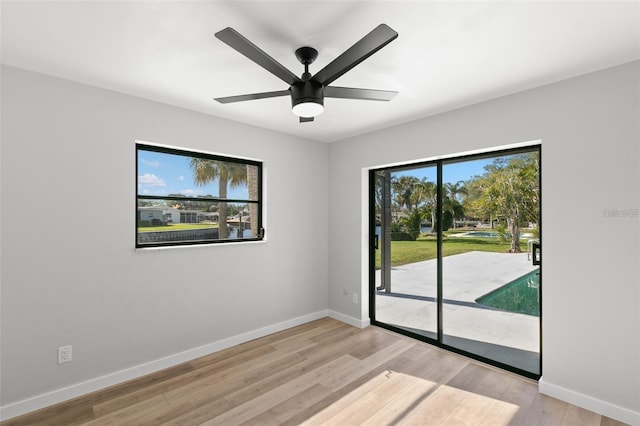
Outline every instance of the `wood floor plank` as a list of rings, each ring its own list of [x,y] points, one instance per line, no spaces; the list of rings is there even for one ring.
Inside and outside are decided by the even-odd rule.
[[[628,426],[627,424],[605,416],[602,416],[601,422],[600,425],[603,426]]]
[[[402,339],[395,342],[371,355],[355,365],[349,368],[343,368],[334,375],[325,377],[320,383],[332,390],[335,391],[345,386],[349,383],[378,367],[387,361],[407,350],[408,348],[412,347],[415,343]]]
[[[537,383],[376,327],[356,328],[330,318],[325,318],[244,343],[189,362],[13,419],[0,422],[1,426],[44,425],[117,425],[121,426],[164,425],[339,425],[362,424],[371,426],[392,424],[423,425],[551,425],[566,426],[577,425],[624,426],[620,422],[540,394]]]
[[[527,408],[516,415],[513,420],[513,425],[529,425],[533,422],[540,426],[551,425],[560,425],[568,405],[567,403],[545,395],[537,394],[533,399],[532,403]]]
[[[457,407],[451,411],[445,421],[447,424],[474,425],[484,423],[488,417],[493,417],[496,412],[493,406],[499,402],[491,398],[481,395],[466,391],[465,390],[466,396]]]
[[[258,381],[247,382],[245,386],[240,389],[233,392],[229,392],[225,397],[228,402],[234,406],[242,404],[283,384],[295,379],[295,378],[345,355],[348,350],[352,345],[348,342],[336,342],[329,344],[319,345],[312,350],[304,349],[298,353],[304,356],[304,360],[297,363],[291,363],[288,367],[273,372],[269,376],[265,377]],[[366,336],[367,332],[362,335]]]
[[[193,371],[193,369],[188,363],[184,363],[147,375],[85,395],[12,419],[0,423],[4,426],[14,426],[27,425],[32,426],[51,425],[51,419],[56,419],[59,424],[71,425],[78,424],[94,419],[94,405],[116,398],[125,393],[141,391],[146,393],[146,388]]]
[[[123,423],[123,426],[139,426],[154,425],[169,422],[179,418],[193,418],[193,413],[200,410],[204,410],[209,413],[214,412],[219,414],[231,408],[221,395],[202,393],[182,400],[170,403],[165,407],[135,418]],[[210,409],[212,401],[215,410]],[[207,420],[211,417],[207,417],[203,420]]]
[[[205,376],[180,387],[169,390],[165,392],[165,396],[172,403],[202,392],[207,392],[217,387],[220,391],[231,392],[260,380],[266,375],[287,366],[293,365],[305,359],[301,355],[294,353],[273,352],[258,358],[254,359],[245,363],[239,364],[226,370],[220,371],[215,374]]]
[[[424,378],[431,381],[441,383],[446,383],[462,370],[469,364],[470,360],[458,356],[452,355],[442,352],[435,352],[436,357],[434,362],[426,368],[423,377]]]
[[[316,347],[311,350],[307,349],[303,349],[300,354],[305,356],[307,359],[286,369],[276,372],[272,375],[258,382],[250,384],[237,391],[228,393],[225,397],[229,403],[234,406],[242,404],[283,384],[303,374],[328,362],[332,361],[349,352],[353,347],[370,338],[372,333],[366,330],[358,330],[362,331],[356,335],[343,336],[343,340],[336,339],[332,340],[325,340],[323,344]],[[352,327],[351,330],[357,330]]]
[[[325,424],[328,420],[358,401],[378,386],[388,380],[388,374],[391,373],[387,371],[379,374],[352,390],[348,394],[344,395],[337,399],[331,404],[327,404],[322,410],[318,410],[315,415],[311,416],[300,423],[303,425],[312,426]]]
[[[295,335],[276,340],[270,343],[272,347],[278,350],[286,350],[289,348],[293,348],[296,350],[301,350],[301,342],[305,339],[309,339],[309,346],[318,343],[313,339],[320,336],[325,336],[334,332],[342,327],[342,325],[336,322],[331,322],[309,329]]]
[[[284,423],[292,417],[308,408],[310,406],[332,394],[330,390],[319,384],[315,384],[309,388],[290,398],[276,405],[267,411],[250,419],[242,424],[242,426],[280,425]]]
[[[236,364],[226,363],[226,368],[211,375],[206,375],[183,386],[164,392],[170,402],[177,402],[187,398],[196,397],[199,392],[210,392],[215,389],[216,396],[235,391],[256,382],[260,381],[262,377],[270,372],[275,373],[289,366],[294,365],[303,360],[303,356],[297,353],[317,344],[302,339],[304,343],[300,341],[297,348],[290,345],[277,350],[272,345],[283,340],[271,338],[263,340],[261,345],[254,345],[248,353],[254,354],[258,351],[265,351],[262,356],[253,356],[246,360],[239,359]],[[305,336],[305,330],[299,329],[296,336]],[[208,362],[201,368],[210,369],[212,364]],[[316,329],[323,330],[328,327],[319,327],[307,328],[311,330]],[[330,328],[335,328],[335,324],[331,322],[326,324]]]
[[[326,377],[330,378],[336,374],[340,374],[346,368],[354,367],[358,364],[358,360],[348,355],[345,355],[337,359],[313,370],[294,379],[241,405],[235,407],[231,410],[203,424],[208,426],[219,425],[238,425],[268,410],[314,385],[319,383],[319,380]]]
[[[405,339],[398,336],[379,334],[372,336],[372,338],[362,342],[356,346],[353,350],[349,352],[350,355],[360,359],[364,359],[376,353],[390,344]]]
[[[601,416],[597,414],[579,407],[572,405],[567,405],[562,421],[561,426],[601,426]]]
[[[496,399],[502,399],[505,394],[514,381],[524,381],[524,379],[507,373],[506,372],[489,369],[489,371],[473,388],[469,389],[475,393]],[[538,386],[532,382],[531,387]]]
[[[440,385],[423,400],[416,405],[412,409],[398,424],[447,424],[445,421],[451,412],[455,410],[462,402],[467,397],[466,392],[461,390],[444,385]]]
[[[362,424],[370,418],[372,414],[385,409],[387,404],[396,399],[399,392],[415,383],[416,379],[406,375],[391,372],[384,375],[387,380],[371,390],[344,409],[328,419],[325,424],[348,425],[354,426]]]
[[[231,409],[230,405],[222,398],[218,398],[200,406],[181,415],[173,418],[162,423],[148,423],[151,424],[156,424],[176,426],[186,426],[199,425],[224,413]]]
[[[353,327],[347,324],[339,322],[339,325],[335,328],[324,332],[312,338],[313,341],[321,344],[328,340],[330,341],[338,339],[344,339],[349,336],[353,336],[357,334],[362,330]]]
[[[196,359],[189,362],[194,368],[200,368],[211,363],[216,363],[220,361],[224,361],[229,359],[236,358],[239,354],[248,352],[260,347],[268,347],[272,343],[286,339],[290,337],[298,335],[312,329],[321,329],[325,332],[330,332],[334,328],[343,326],[345,324],[329,317],[307,323],[276,333],[256,339]]]
[[[153,398],[147,399],[141,402],[97,418],[95,420],[87,422],[84,424],[93,426],[100,425],[108,426],[109,425],[121,425],[126,422],[149,413],[152,413],[160,409],[168,406],[168,402],[163,395],[159,395]]]
[[[214,364],[208,364],[198,369],[192,369],[184,374],[158,382],[133,392],[125,392],[120,396],[94,405],[94,412],[99,416],[115,411],[161,394],[166,394],[176,389],[182,389],[190,386],[194,383],[216,373],[223,374],[224,369],[242,362],[242,360],[253,359],[275,351],[274,349],[267,346],[261,346],[240,354],[234,362],[224,361],[224,367]]]
[[[516,405],[500,400],[495,400],[494,402],[487,412],[484,418],[478,422],[478,426],[492,426],[511,425],[520,408]]]
[[[431,395],[439,386],[437,383],[415,377],[412,383],[404,389],[397,393],[395,398],[382,408],[375,412],[371,413],[371,415],[367,420],[363,422],[363,426],[392,425],[396,425],[402,423],[405,419],[414,409]]]
[[[490,369],[474,363],[469,363],[457,374],[446,383],[449,386],[468,391],[473,391],[490,372]]]

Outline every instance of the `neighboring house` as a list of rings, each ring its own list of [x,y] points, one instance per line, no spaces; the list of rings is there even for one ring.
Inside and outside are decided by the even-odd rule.
[[[219,220],[219,213],[215,212],[203,212],[192,210],[180,210],[166,206],[160,205],[152,206],[138,207],[138,221],[148,221],[150,225],[154,223],[158,224],[181,223],[201,223],[207,221],[217,223]]]
[[[146,207],[138,207],[138,219],[139,223],[142,221],[147,221],[151,224],[181,223],[181,213],[179,210],[165,206],[148,206]]]
[[[199,221],[202,222],[210,222],[217,223],[219,220],[219,213],[217,212],[205,212],[207,213],[203,213],[199,214]]]

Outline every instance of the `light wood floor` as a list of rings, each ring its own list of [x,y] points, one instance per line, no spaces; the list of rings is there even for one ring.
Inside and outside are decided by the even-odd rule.
[[[613,420],[538,393],[536,383],[486,366],[428,345],[373,327],[358,329],[332,319],[326,318],[268,336],[67,402],[7,421],[1,425],[238,425],[304,424],[311,425],[507,425],[622,425]]]

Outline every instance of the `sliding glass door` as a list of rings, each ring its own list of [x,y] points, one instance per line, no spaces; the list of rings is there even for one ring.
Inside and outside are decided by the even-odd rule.
[[[374,323],[535,378],[541,375],[540,344],[540,271],[532,252],[540,243],[540,198],[539,147],[535,147],[370,171],[372,232],[371,264],[371,316]]]
[[[432,223],[424,218],[423,209],[426,205],[436,208],[437,188],[435,184],[436,166],[425,166],[410,169],[382,170],[375,173],[376,181],[376,200],[375,207],[376,235],[375,239],[377,243],[375,276],[376,312],[376,320],[434,339],[437,335],[437,269],[434,262],[422,261],[427,258],[434,258],[436,254],[436,247],[433,241],[418,248],[414,243],[419,236],[432,234]]]

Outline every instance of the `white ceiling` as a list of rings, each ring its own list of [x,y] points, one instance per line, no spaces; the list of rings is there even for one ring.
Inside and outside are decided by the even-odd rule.
[[[316,140],[329,142],[634,60],[640,59],[640,2],[524,1],[254,1],[43,1],[1,1],[1,59],[3,63]],[[215,38],[214,33],[230,25],[299,76],[304,71],[293,52],[305,44],[318,49],[319,57],[311,67],[312,75],[382,22],[399,32],[397,39],[336,81],[335,85],[400,91],[391,102],[325,99],[325,112],[312,123],[299,123],[291,111],[290,98],[283,97],[223,105],[211,100],[216,97],[287,89],[286,84]]]

